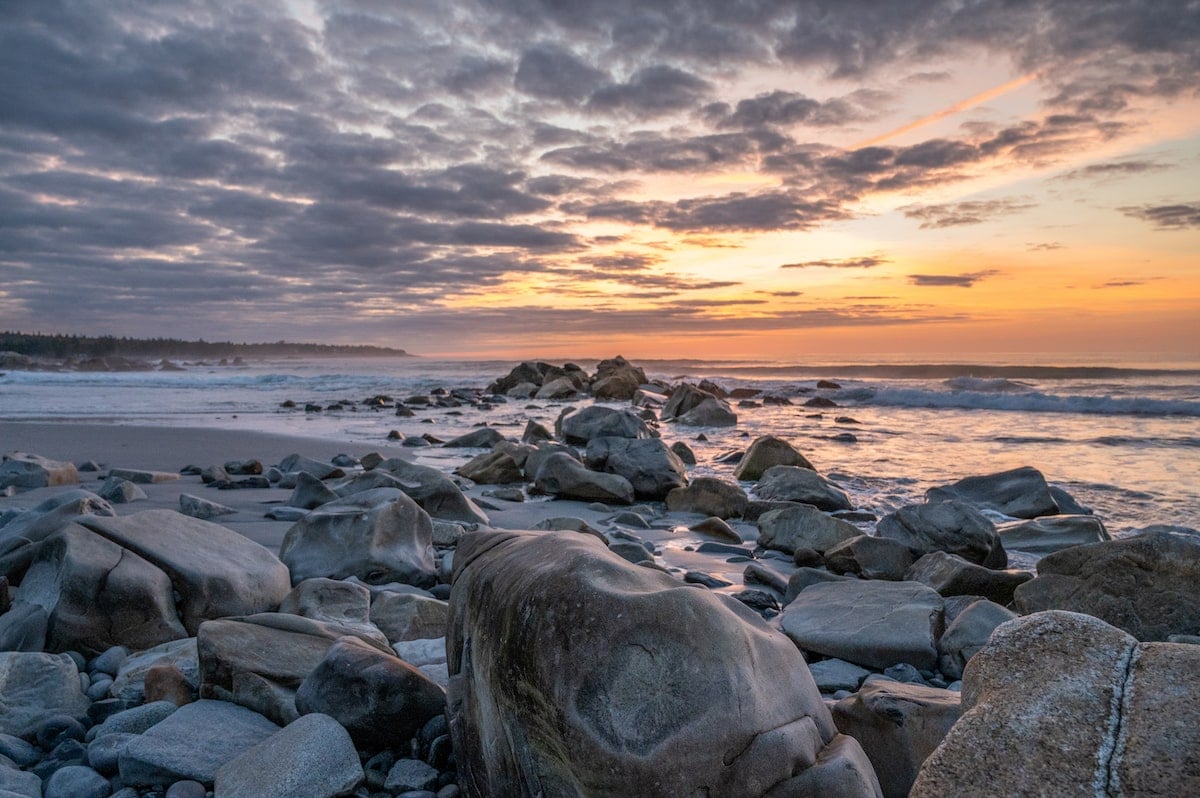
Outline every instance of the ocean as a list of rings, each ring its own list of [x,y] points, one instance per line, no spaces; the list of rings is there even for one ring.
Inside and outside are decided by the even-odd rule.
[[[695,474],[730,477],[734,466],[719,461],[723,455],[744,448],[754,436],[771,433],[791,440],[822,472],[840,483],[861,508],[880,514],[922,499],[926,489],[967,477],[1031,464],[1096,512],[1114,534],[1123,535],[1156,523],[1200,527],[1200,364],[1171,362],[1146,366],[1119,362],[1017,365],[1018,357],[993,356],[978,364],[895,362],[794,363],[753,361],[637,360],[650,378],[669,381],[710,379],[727,389],[754,388],[793,404],[737,408],[737,428],[703,429],[661,425],[665,440],[685,440],[699,456]],[[365,451],[395,430],[406,436],[428,433],[447,440],[485,422],[518,439],[528,417],[550,425],[567,403],[511,400],[487,412],[468,407],[418,411],[414,419],[368,409],[361,401],[380,394],[403,398],[444,388],[483,388],[509,371],[516,361],[411,358],[319,359],[283,358],[229,366],[184,363],[185,371],[108,373],[9,371],[0,376],[0,420],[75,421],[259,430],[343,441]],[[449,469],[465,456],[462,452],[432,448],[413,450],[421,460]],[[305,414],[306,402],[325,406],[340,400],[359,409]],[[817,409],[803,404],[819,395],[837,406]],[[573,361],[593,371],[596,358]],[[300,409],[280,408],[287,399]],[[818,388],[819,380],[838,386]]]

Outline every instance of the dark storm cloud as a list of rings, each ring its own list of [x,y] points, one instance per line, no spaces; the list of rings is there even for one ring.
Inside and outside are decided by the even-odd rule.
[[[901,209],[906,217],[919,220],[921,229],[937,229],[957,226],[981,224],[994,219],[1018,213],[1037,206],[1035,204],[1019,198],[1005,198],[992,200],[980,200],[919,206],[910,206]]]
[[[879,256],[865,256],[856,258],[842,259],[832,259],[808,261],[783,264],[778,268],[789,269],[821,268],[842,269],[870,269],[891,262],[887,259]]]
[[[910,283],[917,286],[934,287],[957,287],[970,288],[980,281],[999,274],[998,270],[985,270],[964,274],[952,275],[911,274],[908,279]]]
[[[1200,202],[1155,205],[1127,206],[1120,208],[1121,212],[1128,216],[1148,222],[1158,229],[1163,230],[1179,230],[1193,228],[1200,228]]]

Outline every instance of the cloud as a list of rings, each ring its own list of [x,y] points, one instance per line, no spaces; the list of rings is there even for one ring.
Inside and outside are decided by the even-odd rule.
[[[816,260],[783,264],[778,268],[789,269],[821,268],[834,269],[870,269],[890,262],[889,260],[880,256],[864,256],[856,258]]]
[[[522,55],[515,72],[514,85],[519,91],[535,97],[570,103],[580,103],[607,80],[607,75],[602,71],[586,63],[567,49],[555,44],[544,43],[526,50]]]
[[[596,89],[587,102],[588,109],[599,111],[621,111],[644,117],[651,117],[693,107],[712,90],[713,86],[707,81],[673,67],[664,65],[656,65],[637,70],[625,83],[615,83]]]
[[[1051,251],[1065,248],[1065,245],[1059,242],[1031,242],[1026,244],[1026,249],[1029,251]]]
[[[1071,180],[1098,178],[1109,178],[1130,176],[1159,171],[1169,168],[1168,164],[1153,160],[1135,159],[1133,160],[1109,161],[1091,164],[1081,168],[1071,170],[1059,176],[1058,179]]]
[[[908,275],[909,282],[914,285],[925,287],[957,287],[968,288],[973,287],[976,282],[992,277],[999,274],[999,270],[985,270],[975,272],[953,275],[917,274]]]
[[[732,110],[726,103],[710,105],[704,109],[705,116],[718,128],[738,128],[749,129],[776,126],[806,125],[815,127],[840,126],[873,118],[874,111],[866,106],[880,103],[885,96],[879,92],[859,92],[848,98],[836,98],[821,102],[794,91],[777,90],[741,100]]]
[[[1149,222],[1156,228],[1162,230],[1180,230],[1192,228],[1200,228],[1200,202],[1170,204],[1133,206],[1123,206],[1119,210],[1127,216]]]
[[[981,224],[1002,217],[1012,215],[1037,206],[1022,198],[1005,198],[1003,199],[966,201],[955,203],[907,206],[900,209],[906,217],[919,220],[921,229],[939,229],[957,226]]]
[[[1138,279],[1118,279],[1110,280],[1095,286],[1096,289],[1111,288],[1120,288],[1141,286],[1153,281],[1161,280],[1161,277],[1147,277]]]

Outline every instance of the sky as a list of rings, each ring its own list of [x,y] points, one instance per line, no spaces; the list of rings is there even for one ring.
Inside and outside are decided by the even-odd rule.
[[[1043,357],[1200,359],[1200,1],[1110,0],[692,0],[253,0],[6,0],[0,7],[0,329],[98,335],[377,344],[425,355],[472,357],[603,356],[784,360],[1013,353]]]

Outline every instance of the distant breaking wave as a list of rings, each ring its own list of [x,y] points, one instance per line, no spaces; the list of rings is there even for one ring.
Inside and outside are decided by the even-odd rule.
[[[869,405],[934,409],[971,409],[1041,413],[1080,413],[1084,414],[1200,417],[1200,402],[1132,397],[1082,396],[1076,395],[1058,396],[1035,392],[1016,393],[969,391],[940,392],[916,389],[886,387],[877,389],[863,388],[845,392],[844,397]]]
[[[801,376],[824,377],[834,379],[841,377],[852,378],[949,380],[959,378],[1018,380],[1025,379],[1125,379],[1141,377],[1163,377],[1200,378],[1200,368],[1135,368],[1100,366],[1042,366],[955,364],[858,364],[824,365],[786,364],[773,365],[738,362],[709,362],[694,360],[661,361],[647,360],[639,363],[658,373],[683,374],[697,377],[727,375],[747,378]]]

